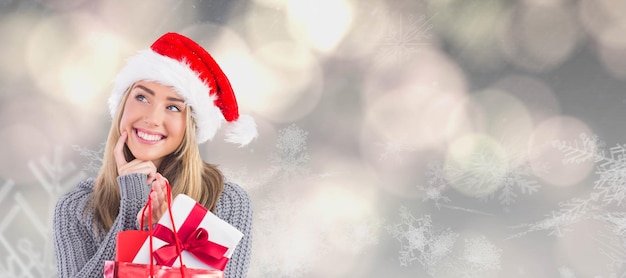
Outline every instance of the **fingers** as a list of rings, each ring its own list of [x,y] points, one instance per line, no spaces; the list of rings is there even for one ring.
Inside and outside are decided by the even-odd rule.
[[[143,227],[148,227],[152,223],[153,225],[157,223],[165,212],[166,212],[168,208],[167,201],[163,195],[155,191],[151,191],[149,197],[151,202],[152,212],[147,209],[144,211],[143,209],[138,212],[137,217],[137,222]],[[150,214],[152,214],[152,218],[150,222]],[[141,221],[143,218],[143,226]]]
[[[154,182],[152,184],[152,191],[156,194],[155,199],[158,203],[159,204],[164,204],[166,205],[169,199],[167,195],[168,194],[167,185],[168,182],[166,178],[163,177],[160,173],[156,173],[156,178]]]
[[[124,131],[123,131],[120,136],[116,144],[113,152],[114,156],[117,166],[118,169],[128,163],[124,155],[123,149],[125,144],[128,137],[128,134]]]
[[[155,165],[150,161],[132,160],[134,161],[128,162],[124,165],[118,167],[118,175],[124,175],[134,173],[142,173],[147,175],[147,184],[151,184],[156,179],[157,169]]]
[[[152,182],[156,180],[156,166],[150,161],[133,160],[129,162],[126,159],[124,153],[124,145],[128,139],[128,135],[126,131],[123,131],[120,136],[114,148],[113,153],[116,162],[118,173],[120,176],[133,173],[142,173],[147,175],[147,184],[151,184]]]

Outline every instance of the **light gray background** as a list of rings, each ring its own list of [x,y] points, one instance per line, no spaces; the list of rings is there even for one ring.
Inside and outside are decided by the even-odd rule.
[[[626,26],[624,2],[611,0],[439,1],[258,0],[254,1],[0,1],[0,277],[56,277],[51,236],[51,212],[57,199],[86,177],[95,175],[110,122],[106,103],[111,82],[126,57],[147,46],[165,31],[176,31],[194,38],[212,53],[231,80],[243,112],[254,116],[259,126],[260,138],[244,149],[224,143],[221,134],[201,148],[204,159],[219,165],[226,175],[246,189],[254,201],[255,217],[251,277],[626,277],[626,175],[624,123],[626,116]]]

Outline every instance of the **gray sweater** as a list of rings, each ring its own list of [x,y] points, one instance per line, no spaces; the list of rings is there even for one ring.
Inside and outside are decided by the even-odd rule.
[[[139,210],[145,205],[150,188],[146,183],[147,176],[143,174],[130,174],[118,177],[117,181],[120,187],[121,197],[119,213],[110,231],[102,236],[98,236],[94,229],[93,209],[89,204],[93,192],[94,180],[90,179],[83,181],[72,191],[63,196],[57,203],[55,208],[53,225],[54,243],[57,261],[58,277],[103,277],[104,260],[114,260],[115,254],[116,234],[121,231],[139,229],[136,218]],[[231,278],[238,277],[246,277],[251,254],[252,208],[249,196],[242,188],[235,184],[229,182],[225,182],[223,191],[218,201],[215,213],[219,217],[232,225],[244,234],[243,238],[238,244],[225,270],[225,277]]]

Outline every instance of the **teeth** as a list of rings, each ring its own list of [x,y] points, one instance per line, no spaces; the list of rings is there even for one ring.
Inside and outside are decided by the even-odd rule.
[[[158,141],[162,139],[162,137],[161,135],[157,135],[149,134],[139,131],[137,131],[137,135],[141,138],[148,141]]]

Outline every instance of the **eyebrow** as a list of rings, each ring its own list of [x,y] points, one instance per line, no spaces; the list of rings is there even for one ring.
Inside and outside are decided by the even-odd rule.
[[[139,88],[143,90],[149,94],[153,96],[155,96],[155,95],[154,91],[142,85],[136,85],[135,87]],[[183,99],[171,97],[167,97],[167,100],[172,101],[180,102],[184,104],[185,102]]]

